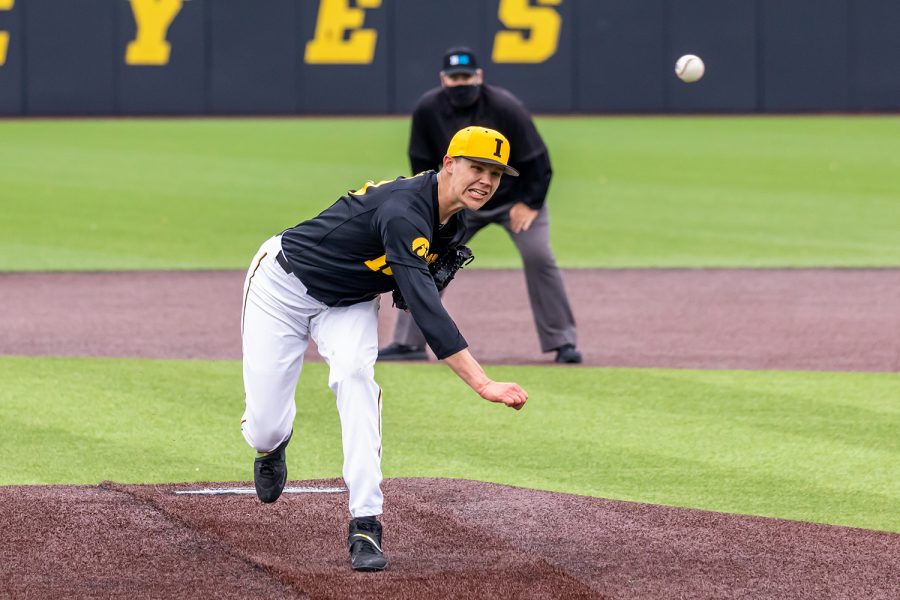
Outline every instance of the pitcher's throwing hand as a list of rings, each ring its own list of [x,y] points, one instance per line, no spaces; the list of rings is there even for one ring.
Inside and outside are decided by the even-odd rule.
[[[479,393],[483,398],[492,402],[502,403],[514,409],[519,410],[523,407],[528,398],[528,394],[522,387],[515,383],[511,382],[500,382],[492,381],[485,386]]]

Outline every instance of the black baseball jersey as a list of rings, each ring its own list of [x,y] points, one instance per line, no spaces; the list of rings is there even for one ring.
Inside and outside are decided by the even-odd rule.
[[[454,214],[443,227],[439,224],[437,173],[430,171],[415,176],[377,183],[370,182],[357,191],[351,191],[317,216],[282,233],[282,248],[286,259],[311,296],[331,307],[346,306],[370,300],[398,287],[407,303],[411,314],[438,358],[442,359],[467,347],[467,343],[444,308],[427,266],[439,256],[459,244],[465,229],[464,211]]]
[[[430,90],[419,99],[413,111],[408,153],[413,173],[435,168],[440,165],[453,135],[459,130],[472,125],[484,126],[501,132],[508,138],[511,152],[508,164],[520,172],[519,178],[503,177],[497,191],[485,206],[485,210],[520,201],[535,209],[543,207],[552,174],[548,151],[529,114],[520,101],[508,91],[500,87],[483,84],[477,101],[471,106],[463,108],[454,107],[441,87]]]

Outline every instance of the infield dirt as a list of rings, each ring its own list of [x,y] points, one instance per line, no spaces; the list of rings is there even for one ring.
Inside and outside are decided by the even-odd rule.
[[[346,493],[284,495],[277,503],[262,506],[253,495],[217,496],[175,496],[173,490],[197,489],[199,485],[129,486],[107,483],[98,486],[0,487],[0,512],[4,525],[0,579],[4,596],[19,598],[411,598],[576,598],[895,598],[900,552],[900,536],[890,533],[614,501],[468,481],[439,479],[397,479],[386,481],[385,544],[391,563],[387,572],[373,574],[351,572],[346,549]],[[333,480],[292,483],[316,486],[341,485]]]

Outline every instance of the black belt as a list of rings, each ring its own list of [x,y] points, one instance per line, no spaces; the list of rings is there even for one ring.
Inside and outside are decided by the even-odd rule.
[[[292,274],[293,271],[289,263],[283,253],[283,251],[279,251],[275,258],[279,264],[284,270],[288,274]]]

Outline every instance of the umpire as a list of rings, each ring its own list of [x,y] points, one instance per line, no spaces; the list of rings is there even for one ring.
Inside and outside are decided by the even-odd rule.
[[[506,229],[522,257],[530,302],[542,352],[556,351],[555,361],[559,363],[581,363],[583,358],[576,348],[576,327],[561,275],[550,246],[549,235],[549,216],[545,201],[552,174],[548,151],[529,114],[521,102],[506,89],[483,83],[483,74],[472,51],[466,47],[450,48],[444,55],[440,76],[441,86],[425,92],[414,108],[408,152],[413,174],[433,169],[440,164],[450,139],[460,129],[476,124],[503,131],[508,137],[512,151],[509,163],[521,173],[519,178],[504,178],[493,197],[479,212],[468,212],[464,244],[487,224],[496,223]],[[392,344],[379,350],[379,360],[426,360],[425,339],[409,314],[404,312],[399,315]]]

